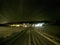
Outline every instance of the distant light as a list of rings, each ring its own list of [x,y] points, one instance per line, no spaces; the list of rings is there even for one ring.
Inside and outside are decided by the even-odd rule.
[[[36,27],[41,27],[45,24],[43,23],[37,23],[39,24],[34,24],[31,26]]]
[[[15,24],[9,26],[13,26],[14,28],[14,26],[19,27],[21,25]]]
[[[27,27],[27,26],[24,22],[23,27]]]
[[[16,27],[19,27],[21,25],[16,25]]]
[[[26,27],[27,27],[27,25],[23,26]]]
[[[16,26],[14,25],[9,25],[12,26]]]

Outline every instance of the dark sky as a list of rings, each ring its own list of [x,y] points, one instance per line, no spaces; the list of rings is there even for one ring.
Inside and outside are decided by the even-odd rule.
[[[60,1],[58,0],[0,0],[0,19],[1,23],[12,22],[26,21],[34,21],[47,20],[60,20]]]

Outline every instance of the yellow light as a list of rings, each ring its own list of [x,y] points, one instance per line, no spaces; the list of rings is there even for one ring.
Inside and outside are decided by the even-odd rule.
[[[19,27],[21,25],[16,25],[16,27]]]
[[[14,24],[9,26],[14,26],[19,27],[21,25],[17,24]]]
[[[16,26],[14,25],[9,25],[12,26]]]

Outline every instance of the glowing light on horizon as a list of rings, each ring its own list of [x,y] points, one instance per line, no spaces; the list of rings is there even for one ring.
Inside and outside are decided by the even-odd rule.
[[[41,27],[45,24],[43,23],[37,23],[39,24],[34,24],[31,26],[36,27]]]

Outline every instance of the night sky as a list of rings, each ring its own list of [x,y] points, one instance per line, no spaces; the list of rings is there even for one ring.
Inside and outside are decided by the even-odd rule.
[[[56,20],[60,20],[60,1],[58,0],[0,0],[0,23],[4,23],[13,22],[28,21],[35,21],[48,20],[52,20],[52,21]]]

